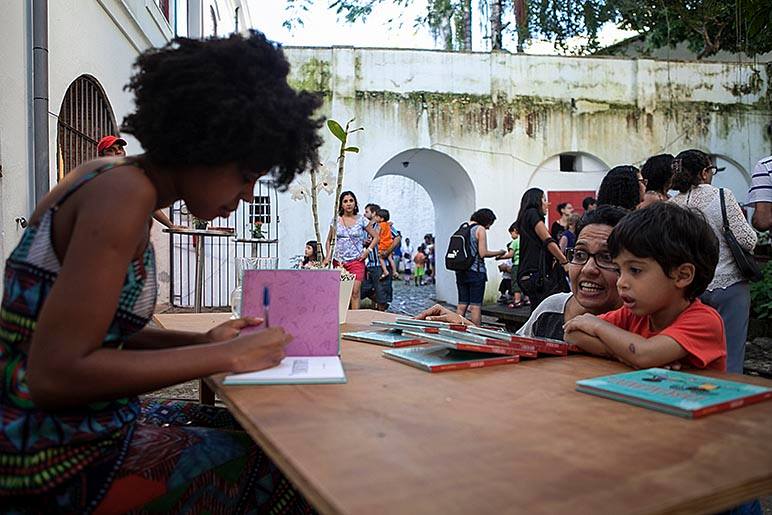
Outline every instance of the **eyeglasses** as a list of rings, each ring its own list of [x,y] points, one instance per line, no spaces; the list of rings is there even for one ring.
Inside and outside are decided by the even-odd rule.
[[[719,168],[715,166],[708,166],[706,169],[708,172],[715,176],[716,175],[725,168]]]
[[[613,271],[618,272],[618,267],[613,263],[613,259],[610,253],[608,252],[591,253],[581,249],[569,248],[566,251],[566,257],[571,264],[578,265],[583,265],[587,263],[591,257],[595,259],[596,265],[600,268]]]
[[[642,178],[638,178],[638,181],[642,183],[645,187],[646,185],[647,187],[648,181],[647,179],[640,177]]]

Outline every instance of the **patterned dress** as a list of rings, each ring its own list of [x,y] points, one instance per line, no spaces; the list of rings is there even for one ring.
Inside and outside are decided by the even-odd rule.
[[[42,217],[37,225],[29,226],[6,262],[0,323],[0,505],[6,513],[143,513],[152,511],[230,513],[269,512],[310,512],[309,506],[274,465],[240,428],[225,410],[178,402],[152,402],[141,406],[136,397],[100,402],[53,412],[36,407],[30,396],[26,376],[28,356],[21,345],[31,341],[40,312],[62,266],[54,251],[51,236],[52,221],[61,204],[83,184],[110,169],[128,162],[121,160],[105,165],[79,179]],[[144,327],[152,316],[156,298],[155,257],[150,243],[141,257],[129,263],[117,308],[102,346],[120,349],[123,341]]]

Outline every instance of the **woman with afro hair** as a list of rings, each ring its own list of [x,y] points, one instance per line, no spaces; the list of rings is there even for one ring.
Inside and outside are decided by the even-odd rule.
[[[295,92],[287,83],[289,66],[280,47],[256,32],[219,39],[195,40],[181,38],[140,55],[127,89],[134,94],[135,111],[124,119],[123,131],[133,135],[146,151],[142,155],[91,160],[74,169],[40,201],[21,240],[7,260],[0,323],[0,494],[5,511],[38,513],[184,511],[193,513],[308,512],[311,507],[224,409],[167,401],[140,404],[137,395],[216,373],[259,370],[279,364],[290,336],[277,326],[241,336],[240,329],[263,322],[253,318],[233,320],[201,334],[147,328],[156,298],[155,260],[149,234],[152,212],[182,199],[195,217],[210,220],[233,212],[241,200],[251,200],[256,179],[270,172],[284,189],[296,174],[317,163],[322,120],[313,116],[321,101],[311,94]]]

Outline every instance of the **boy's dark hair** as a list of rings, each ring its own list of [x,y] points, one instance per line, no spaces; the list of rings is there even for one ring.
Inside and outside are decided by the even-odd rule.
[[[686,193],[691,187],[700,183],[699,175],[703,170],[711,165],[710,155],[696,149],[690,149],[679,153],[673,160],[674,173],[672,179],[672,187],[682,193]]]
[[[598,191],[597,202],[598,205],[613,205],[621,207],[625,209],[632,210],[641,202],[637,168],[629,165],[625,165],[612,168],[603,179]]]
[[[384,220],[382,221],[388,222],[390,218],[390,214],[388,210],[386,209],[378,209],[376,212],[377,216],[378,216]]]
[[[585,212],[588,210],[591,205],[595,205],[597,200],[593,197],[586,197],[583,201],[582,203],[583,209]]]
[[[346,196],[351,196],[354,200],[355,204],[353,214],[358,214],[359,210],[358,205],[358,201],[355,194],[351,191],[343,191],[339,198],[339,203],[338,216],[343,216],[344,212],[343,207],[343,201]]]
[[[648,158],[641,169],[641,174],[647,181],[647,190],[658,192],[665,193],[669,186],[673,175],[672,167],[673,157],[671,154],[660,154]]]
[[[492,225],[496,219],[494,212],[490,209],[486,208],[481,208],[476,211],[471,215],[470,220],[479,224],[485,227]]]
[[[380,210],[381,209],[379,205],[374,203],[367,203],[364,209],[372,212],[377,214],[378,210]]]
[[[713,278],[719,255],[719,243],[715,234],[700,211],[686,209],[669,202],[657,202],[643,209],[637,210],[625,216],[613,230],[608,240],[609,253],[616,258],[623,249],[639,258],[653,258],[668,276],[676,266],[686,263],[692,263],[695,267],[694,281],[684,289],[685,298],[692,300],[702,294]]]
[[[150,49],[141,54],[134,64],[135,72],[125,89],[134,93],[135,110],[124,118],[121,131],[133,135],[142,145],[149,160],[156,164],[179,168],[194,165],[220,165],[234,162],[246,172],[271,172],[283,191],[294,177],[319,162],[317,150],[323,141],[317,132],[324,118],[312,116],[322,103],[320,98],[308,92],[297,92],[287,84],[289,65],[279,45],[270,41],[260,32],[250,31],[248,35],[233,34],[226,38],[195,39],[177,38],[161,48]]]
[[[569,204],[566,202],[562,202],[564,203],[559,203],[556,208],[558,214],[562,216],[563,214],[563,209]]]
[[[585,213],[576,225],[575,232],[577,239],[583,228],[587,226],[593,224],[607,225],[613,228],[630,212],[617,206],[603,205],[594,210]]]
[[[516,222],[514,222],[509,226],[508,231],[510,233],[514,231],[515,231],[519,232],[517,226]]]

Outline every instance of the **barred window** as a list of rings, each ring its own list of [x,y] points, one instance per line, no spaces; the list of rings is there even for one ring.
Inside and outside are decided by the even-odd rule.
[[[258,222],[262,224],[270,223],[271,219],[271,209],[270,196],[266,195],[265,196],[259,195],[261,196],[254,196],[249,209],[249,223],[254,224]]]
[[[112,108],[101,86],[95,78],[87,75],[81,75],[67,88],[59,113],[57,126],[57,174],[59,180],[80,164],[97,156],[97,144],[100,138],[106,135],[118,135],[117,128]]]

